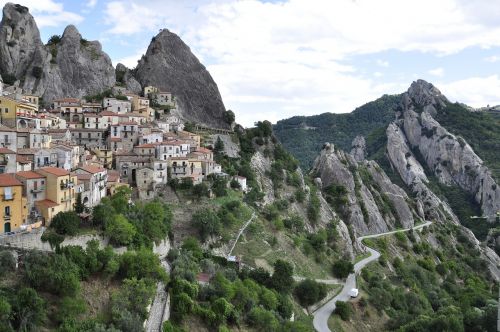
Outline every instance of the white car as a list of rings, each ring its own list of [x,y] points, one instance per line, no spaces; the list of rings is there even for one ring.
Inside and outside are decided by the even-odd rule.
[[[358,296],[359,292],[360,291],[356,288],[352,288],[349,292],[350,297],[352,298],[356,298]]]

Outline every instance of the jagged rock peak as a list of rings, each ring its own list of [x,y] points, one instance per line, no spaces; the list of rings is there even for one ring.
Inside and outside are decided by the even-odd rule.
[[[440,90],[436,88],[433,84],[421,79],[418,80],[413,82],[409,88],[407,92],[408,97],[416,104],[423,107],[428,105],[437,106],[444,106],[449,100],[442,94]]]
[[[225,107],[217,86],[210,74],[186,44],[175,34],[166,29],[162,29],[158,35],[153,38],[146,53],[141,59],[134,71],[135,77],[143,86],[151,85],[156,86],[163,90],[172,92],[176,96],[177,106],[181,116],[187,120],[217,128],[230,128],[224,120]]]
[[[73,25],[68,25],[65,29],[62,36],[63,39],[76,39],[76,40],[80,41],[82,37],[77,28]]]
[[[364,136],[359,135],[354,138],[354,139],[352,143],[351,155],[353,156],[355,160],[359,162],[364,160],[366,155],[366,142]]]

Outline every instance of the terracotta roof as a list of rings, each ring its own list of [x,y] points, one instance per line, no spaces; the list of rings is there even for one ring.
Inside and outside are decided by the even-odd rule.
[[[153,148],[157,146],[159,142],[157,143],[148,143],[140,145],[135,146],[135,148]]]
[[[108,170],[108,183],[111,182],[119,182],[120,178],[120,175],[118,171],[112,170]]]
[[[103,111],[99,113],[100,115],[105,116],[118,116],[118,114],[110,111]]]
[[[21,177],[27,179],[34,179],[45,178],[45,176],[40,174],[33,171],[20,171],[15,174],[19,177]]]
[[[17,149],[17,154],[34,154],[38,152],[40,150],[38,149],[27,148]]]
[[[43,171],[50,174],[58,176],[63,176],[71,174],[66,170],[61,168],[53,167],[44,167],[39,169],[41,171]]]
[[[10,128],[4,125],[0,125],[0,131],[3,132],[12,132],[16,131],[16,129]]]
[[[196,151],[196,152],[207,153],[212,153],[213,151],[209,149],[201,147],[198,147]]]
[[[3,173],[5,174],[0,174],[0,187],[20,186],[22,186],[22,183],[18,180],[15,177],[13,173]]]
[[[35,205],[39,205],[43,206],[47,208],[55,207],[59,205],[55,202],[51,200],[47,199],[44,200],[36,201],[35,200]]]
[[[79,181],[84,180],[84,181],[86,180],[90,180],[92,176],[92,174],[76,174],[77,178]]]
[[[16,157],[16,162],[20,163],[21,164],[28,164],[32,162],[27,156],[25,156],[17,154]]]
[[[105,169],[100,167],[91,165],[86,165],[88,166],[79,167],[79,169],[83,170],[89,173],[93,174],[105,171]]]
[[[126,121],[122,122],[119,122],[118,125],[138,125],[137,122],[133,121]]]
[[[1,147],[0,148],[0,154],[15,154],[17,153],[7,148]]]

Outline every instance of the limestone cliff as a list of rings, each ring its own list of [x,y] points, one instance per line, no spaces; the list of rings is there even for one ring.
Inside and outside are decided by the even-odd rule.
[[[163,90],[172,92],[176,96],[177,106],[183,117],[187,120],[218,128],[230,128],[223,118],[225,108],[217,86],[210,74],[191,51],[189,47],[175,34],[164,28],[152,41],[148,48],[146,53],[139,62],[135,70],[135,76],[143,86],[150,85],[156,86]]]
[[[337,189],[337,197],[332,197],[333,202],[337,199],[342,203],[337,204],[338,211],[347,223],[351,225],[358,236],[385,232],[400,227],[412,227],[415,222],[414,217],[423,218],[408,203],[410,199],[403,189],[392,183],[384,172],[375,161],[357,160],[352,156],[337,149],[331,144],[327,143],[316,160],[311,173],[320,178],[321,187],[325,195],[329,195],[331,188],[345,188],[345,195],[342,191]]]
[[[442,109],[446,107],[449,102],[432,84],[420,80],[413,83],[403,96],[401,106],[401,110],[398,115],[399,120],[388,128],[388,136],[390,140],[388,148],[391,161],[407,184],[411,184],[416,180],[425,183],[426,179],[422,168],[415,167],[415,160],[413,152],[418,152],[425,166],[442,183],[448,185],[456,185],[475,196],[476,201],[481,207],[484,215],[492,222],[495,218],[496,212],[500,210],[500,188],[492,177],[491,173],[480,158],[463,138],[452,134],[438,123],[433,117]],[[409,156],[404,158],[407,162],[405,166],[401,152],[401,145],[407,144],[406,149]],[[395,139],[399,140],[396,144]]]
[[[100,43],[83,39],[75,27],[71,25],[66,28],[60,40],[54,40],[51,45],[43,45],[39,31],[33,18],[26,7],[7,3],[3,10],[3,16],[0,26],[0,72],[15,79],[19,85],[28,93],[39,95],[47,102],[59,97],[81,97],[85,95],[99,93],[115,84],[115,72],[109,56],[103,52]]]

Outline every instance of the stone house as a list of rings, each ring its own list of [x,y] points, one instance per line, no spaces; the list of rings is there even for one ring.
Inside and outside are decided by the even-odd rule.
[[[114,98],[104,98],[103,101],[103,106],[104,110],[111,112],[120,114],[124,114],[128,113],[132,111],[132,104],[130,101],[126,100],[122,100]]]
[[[93,166],[84,166],[77,168],[75,172],[78,179],[84,183],[84,191],[82,194],[82,200],[85,206],[90,208],[95,206],[99,204],[102,198],[106,196],[107,182],[107,170],[104,168]]]
[[[14,173],[17,171],[16,152],[6,148],[1,147],[3,148],[0,148],[0,173]]]
[[[23,184],[23,196],[26,197],[27,211],[30,219],[34,220],[41,215],[41,213],[36,207],[34,202],[46,200],[46,177],[43,175],[33,171],[22,171],[15,174],[16,178]]]

